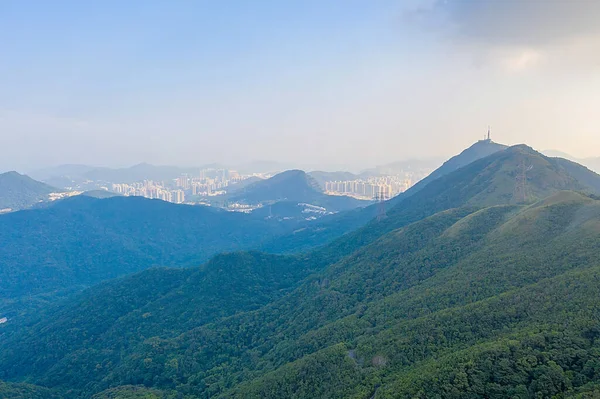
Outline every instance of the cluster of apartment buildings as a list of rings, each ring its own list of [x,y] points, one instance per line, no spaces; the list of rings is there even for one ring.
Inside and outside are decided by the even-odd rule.
[[[328,194],[335,195],[347,195],[362,199],[391,198],[405,191],[413,185],[412,178],[405,176],[380,176],[378,177],[370,177],[365,179],[361,179],[345,181],[330,181],[325,183],[325,190]]]
[[[240,175],[237,171],[224,169],[206,169],[200,171],[198,176],[183,175],[175,179],[168,182],[158,182],[150,180],[130,184],[122,183],[116,183],[111,185],[111,191],[127,196],[140,196],[153,199],[159,199],[170,202],[177,203],[181,203],[185,202],[187,198],[200,196],[202,197],[211,196],[215,196],[225,194],[225,190],[229,185],[237,183],[249,177]],[[255,174],[254,176],[264,177],[264,176]],[[191,201],[196,201],[192,198]]]
[[[160,199],[164,201],[176,203],[181,203],[185,202],[185,193],[182,189],[171,190],[165,187],[163,183],[155,182],[151,180],[147,180],[138,183],[126,184],[122,183],[112,184],[112,191],[126,196],[140,196],[152,199]]]

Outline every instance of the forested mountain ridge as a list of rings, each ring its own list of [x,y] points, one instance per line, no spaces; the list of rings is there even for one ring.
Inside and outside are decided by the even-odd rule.
[[[530,203],[563,190],[572,190],[600,194],[600,175],[578,165],[562,159],[546,157],[529,147],[522,145],[517,145],[494,153],[440,177],[416,191],[409,191],[387,203],[388,208],[386,216],[381,220],[375,220],[376,209],[368,209],[351,214],[359,218],[371,210],[371,218],[360,227],[334,240],[316,251],[318,258],[324,258],[331,262],[336,261],[341,254],[348,254],[358,248],[371,242],[386,233],[444,210],[466,206],[480,207],[493,205]],[[267,251],[284,252],[286,245],[295,248],[298,242],[322,239],[329,233],[335,233],[336,226],[333,222],[330,226],[325,225],[318,231],[307,229],[296,236],[284,236],[264,246]],[[523,199],[515,197],[518,176],[525,172]],[[471,149],[487,144],[484,142],[475,144]],[[577,177],[570,173],[574,171]]]
[[[5,315],[21,305],[12,301],[24,296],[28,298],[64,290],[76,289],[108,279],[156,266],[197,266],[218,252],[250,248],[275,235],[292,231],[296,226],[294,222],[280,222],[267,220],[244,214],[222,211],[206,207],[179,205],[136,197],[119,197],[100,199],[78,196],[57,203],[48,208],[22,211],[0,216],[0,279],[3,283],[0,287],[0,312]]]
[[[104,283],[82,292],[62,303],[58,303],[27,318],[16,318],[4,328],[1,340],[9,341],[8,347],[18,346],[27,343],[27,353],[19,357],[35,369],[60,368],[65,356],[77,346],[77,351],[83,352],[96,345],[103,345],[103,364],[117,363],[124,352],[132,353],[136,345],[147,339],[172,338],[182,333],[224,317],[245,311],[252,311],[283,296],[314,270],[299,258],[249,252],[218,255],[200,268],[184,269],[167,268],[151,269],[144,272]],[[47,352],[49,343],[38,338],[42,336],[54,335],[52,354],[36,361],[36,353]],[[13,362],[8,370],[24,366],[17,362]],[[7,347],[6,357],[14,357],[15,353]],[[10,337],[16,333],[15,340]]]
[[[0,211],[5,209],[16,210],[28,208],[41,201],[47,201],[50,193],[62,191],[24,175],[13,171],[0,174]]]
[[[327,244],[345,234],[362,227],[377,216],[378,208],[377,204],[366,207],[352,210],[326,217],[289,235],[275,238],[272,242],[267,243],[261,248],[266,251],[278,253],[285,252],[298,252]],[[428,184],[467,165],[472,162],[508,148],[504,145],[485,141],[478,141],[457,155],[451,158],[428,176],[405,192],[387,201],[386,207],[391,208],[419,191]]]
[[[437,179],[468,165],[473,162],[491,155],[508,148],[508,146],[488,140],[483,140],[477,142],[457,155],[444,162],[438,169],[434,170],[431,174],[415,184],[410,191],[411,194],[417,192],[431,182]]]
[[[594,344],[584,337],[591,333],[581,327],[596,320],[595,280],[600,228],[600,201],[575,192],[562,192],[529,206],[519,205],[493,206],[478,210],[466,208],[444,211],[391,233],[345,259],[307,278],[299,287],[256,311],[244,312],[191,330],[179,336],[141,340],[121,354],[117,364],[104,361],[108,342],[89,336],[89,345],[64,356],[50,368],[35,368],[48,353],[42,345],[56,341],[62,330],[49,330],[47,320],[35,327],[35,338],[42,346],[27,350],[31,342],[17,336],[0,341],[2,379],[28,375],[28,380],[45,385],[82,389],[83,397],[117,385],[143,384],[199,397],[298,397],[357,398],[370,397],[379,385],[378,395],[418,392],[437,371],[428,366],[438,356],[474,356],[474,362],[484,361],[488,345],[503,348],[505,340],[523,340],[523,356],[527,355],[526,343],[559,327],[574,340],[581,339],[581,356],[592,356]],[[565,368],[560,377],[571,382],[558,390],[574,392],[594,380],[570,363],[561,363]],[[523,386],[534,394],[542,389],[537,382],[551,362],[531,366],[536,377]],[[403,381],[421,369],[423,381],[405,387]],[[522,388],[507,380],[498,388],[508,393]],[[482,392],[493,392],[487,377],[482,377]],[[85,372],[85,363],[102,365],[93,372]],[[571,348],[572,340],[552,344]],[[451,389],[467,389],[450,382]],[[135,323],[122,330],[133,330]],[[397,384],[405,391],[395,391]],[[534,310],[526,311],[530,303]]]

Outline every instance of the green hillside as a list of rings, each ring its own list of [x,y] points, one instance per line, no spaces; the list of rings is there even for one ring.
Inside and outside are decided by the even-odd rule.
[[[48,194],[62,191],[32,179],[26,175],[22,175],[14,171],[0,174],[0,210],[7,209],[16,210],[28,208],[36,204],[41,201],[48,201]]]
[[[494,206],[480,210],[460,209],[442,212],[389,234],[347,258],[306,279],[297,289],[259,309],[203,325],[178,336],[137,341],[135,349],[124,350],[116,363],[106,362],[106,350],[112,343],[85,333],[90,341],[77,350],[74,337],[64,343],[70,352],[57,362],[48,358],[50,346],[44,349],[44,341],[55,347],[65,328],[54,330],[43,320],[32,331],[29,341],[18,334],[3,340],[0,367],[4,379],[27,375],[41,385],[81,388],[86,396],[114,385],[146,385],[188,393],[197,397],[356,397],[370,397],[379,386],[378,395],[409,397],[443,377],[454,383],[443,364],[452,364],[454,359],[464,359],[465,367],[491,367],[490,373],[497,373],[496,364],[485,360],[490,350],[505,353],[509,365],[522,361],[520,352],[511,352],[512,347],[522,347],[524,359],[531,355],[527,343],[542,339],[543,347],[531,349],[545,354],[554,345],[564,350],[577,351],[580,358],[592,360],[595,349],[593,338],[600,306],[597,302],[600,274],[596,260],[600,254],[600,201],[572,192],[563,192],[530,206]],[[542,380],[556,362],[562,369],[563,391],[584,389],[594,380],[564,359],[542,358],[528,371]],[[516,375],[498,389],[522,389]],[[493,385],[483,369],[473,384]],[[538,392],[533,380],[523,377],[526,390]],[[135,331],[138,325],[135,321],[118,331]],[[85,371],[92,364],[102,365],[100,369]],[[551,341],[555,334],[565,339]],[[51,362],[52,367],[44,366],[42,360]],[[75,311],[79,317],[90,312]],[[508,366],[507,373],[518,373]],[[423,381],[411,378],[418,374]],[[42,346],[29,346],[38,341]]]
[[[8,383],[0,381],[0,397],[3,399],[61,399],[61,396],[57,393],[49,389],[29,384],[17,383]]]
[[[376,217],[378,212],[378,205],[373,205],[368,207],[345,212],[324,218],[319,221],[291,234],[276,238],[271,242],[265,244],[262,249],[269,252],[298,252],[329,243],[348,233],[356,230],[365,225]],[[492,142],[484,141],[479,141],[450,159],[424,179],[405,192],[387,201],[385,206],[390,209],[398,205],[418,193],[432,182],[457,171],[473,162],[504,150],[506,146]],[[346,250],[334,251],[335,253],[342,253]],[[592,173],[594,180],[599,176]],[[343,237],[342,242],[347,241]],[[406,207],[411,208],[411,204]]]
[[[482,140],[477,142],[457,155],[451,158],[445,162],[428,176],[420,181],[412,188],[411,193],[417,192],[431,182],[437,179],[468,165],[473,162],[509,148],[505,145],[486,140]]]
[[[571,190],[599,194],[600,176],[576,164],[569,163],[565,166],[565,160],[546,157],[527,146],[519,145],[492,154],[441,176],[425,186],[406,193],[388,202],[387,217],[382,220],[374,220],[377,210],[372,207],[341,215],[336,219],[310,226],[295,234],[277,238],[263,246],[264,250],[271,252],[292,252],[296,249],[313,242],[331,242],[317,251],[319,260],[324,258],[332,262],[362,246],[368,244],[384,234],[444,210],[466,206],[480,207],[484,206],[522,203],[514,197],[517,175],[521,173],[523,166],[527,169],[525,186],[525,203],[530,203],[562,190]],[[342,235],[340,231],[350,221],[354,222],[367,218],[353,230]],[[478,145],[488,145],[484,142],[476,144],[469,149],[479,154]],[[460,155],[472,157],[474,153],[466,151]],[[459,155],[450,165],[456,165],[460,159]]]
[[[44,303],[62,292],[70,292],[101,281],[157,266],[197,266],[218,252],[251,248],[273,237],[294,230],[295,222],[276,222],[239,213],[226,212],[206,207],[179,205],[136,197],[117,197],[105,199],[78,196],[59,202],[48,208],[23,211],[0,215],[0,281],[0,318],[8,312],[12,315],[20,309],[29,307],[34,303]]]

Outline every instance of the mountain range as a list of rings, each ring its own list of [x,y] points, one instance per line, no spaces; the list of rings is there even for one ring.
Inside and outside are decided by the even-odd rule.
[[[39,180],[58,187],[69,188],[84,186],[86,182],[91,181],[105,183],[126,183],[128,184],[145,180],[161,181],[175,179],[183,174],[198,175],[201,168],[184,168],[173,166],[157,166],[146,163],[142,163],[126,168],[116,168],[98,167],[83,165],[64,165],[35,171],[30,174],[34,177]]]
[[[583,158],[575,157],[569,154],[562,151],[552,150],[547,150],[542,152],[549,157],[563,158],[580,164],[598,173],[600,172],[600,157],[591,157]]]
[[[301,171],[291,171],[249,185],[233,193],[236,199],[267,201],[274,204],[259,209],[248,215],[220,211],[209,207],[182,206],[138,197],[120,197],[101,200],[84,196],[73,197],[53,204],[49,207],[0,216],[0,238],[5,244],[0,249],[0,278],[7,283],[1,287],[0,313],[11,316],[32,310],[98,282],[155,266],[196,266],[219,252],[254,248],[273,253],[296,253],[323,245],[365,224],[375,216],[376,207],[356,209],[324,217],[312,222],[305,219],[311,215],[321,216],[332,212],[325,210],[319,214],[299,203],[304,201],[342,209],[349,204],[356,206],[364,202],[345,197],[325,196],[313,178]],[[485,144],[479,143],[453,159],[451,165],[469,162],[475,156],[480,156],[489,150]],[[339,246],[352,245],[351,235],[334,243]],[[437,174],[442,175],[455,169],[445,164]],[[411,196],[412,189],[403,195]],[[330,251],[334,255],[342,252]]]
[[[600,350],[599,267],[596,260],[600,254],[600,200],[597,196],[600,176],[572,162],[545,156],[524,145],[496,150],[460,167],[453,163],[428,184],[389,203],[386,215],[317,249],[297,255],[271,255],[258,252],[240,252],[218,255],[202,266],[188,269],[157,268],[98,284],[56,303],[40,306],[35,313],[18,315],[0,326],[0,378],[11,382],[0,385],[6,392],[30,391],[43,397],[88,398],[258,398],[569,397],[593,397],[600,389],[597,354]]]
[[[180,205],[137,197],[116,197],[101,199],[85,196],[77,196],[57,202],[49,207],[0,215],[0,281],[0,313],[12,315],[20,309],[51,300],[54,296],[71,292],[101,281],[155,266],[196,266],[220,252],[251,248],[278,235],[294,231],[298,222],[272,220],[257,216],[224,211],[210,207]]]
[[[267,180],[261,180],[235,192],[235,200],[271,204],[250,214],[229,212],[213,207],[180,205],[137,197],[116,197],[104,191],[94,191],[31,210],[4,215],[0,219],[0,240],[5,244],[0,247],[0,279],[5,282],[0,288],[0,314],[12,315],[33,309],[42,304],[99,282],[155,266],[197,266],[219,252],[256,248],[266,243],[272,244],[276,237],[287,235],[310,223],[311,219],[368,203],[350,198],[323,194],[312,179],[302,171],[289,171]],[[15,173],[17,180],[31,183],[35,187],[47,188],[46,185]],[[30,191],[17,192],[7,190],[24,199]]]

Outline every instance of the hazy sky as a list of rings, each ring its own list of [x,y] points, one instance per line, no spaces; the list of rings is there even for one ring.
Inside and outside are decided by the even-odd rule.
[[[592,0],[400,0],[170,1],[132,0],[52,1],[4,0],[0,2],[0,170],[23,170],[64,163],[81,163],[101,165],[128,165],[144,161],[159,164],[197,165],[212,162],[235,163],[259,159],[326,165],[368,166],[407,158],[452,155],[483,136],[489,123],[496,141],[511,144],[525,142],[539,149],[559,149],[580,157],[600,155],[600,21],[600,1]]]

